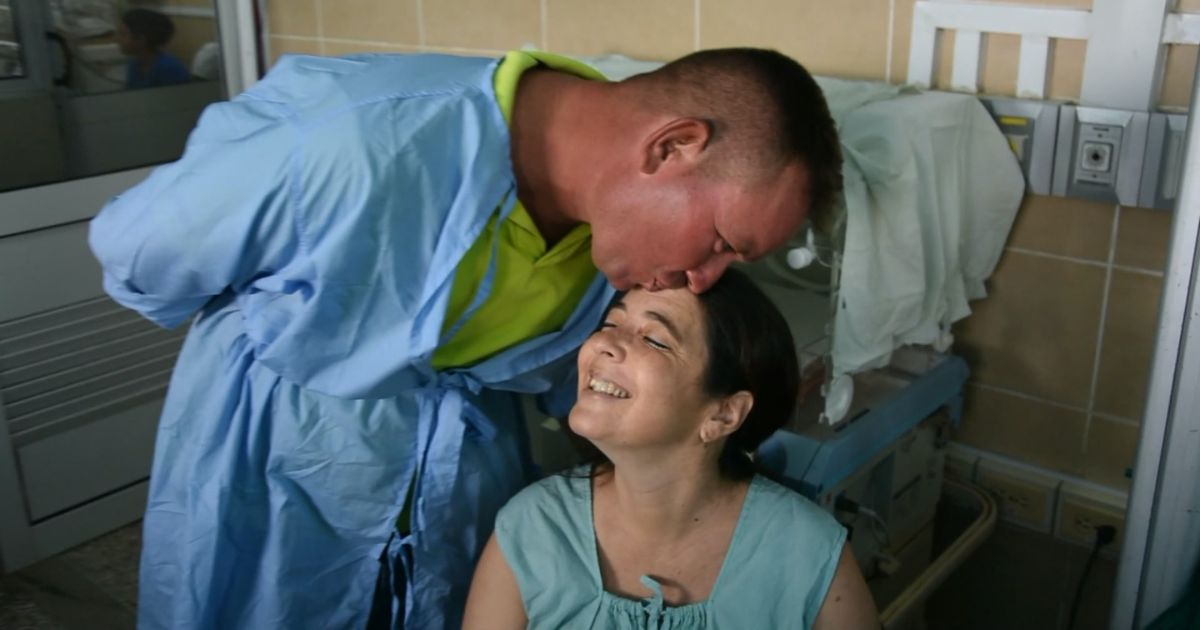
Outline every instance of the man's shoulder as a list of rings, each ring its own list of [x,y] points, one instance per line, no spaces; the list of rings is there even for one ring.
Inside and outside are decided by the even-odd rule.
[[[370,95],[416,96],[473,92],[490,88],[492,72],[498,60],[487,58],[432,54],[353,54],[339,57],[328,57],[301,55],[284,55],[265,78],[264,82],[285,84],[339,86],[347,91]]]

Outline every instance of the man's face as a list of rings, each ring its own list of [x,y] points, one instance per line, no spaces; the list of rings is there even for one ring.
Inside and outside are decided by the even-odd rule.
[[[647,175],[607,193],[592,220],[592,255],[597,266],[619,291],[639,287],[650,290],[686,287],[696,293],[704,292],[718,280],[731,262],[755,260],[785,243],[801,224],[807,209],[807,170],[797,163],[783,168],[777,177],[754,183],[675,176],[668,180]]]

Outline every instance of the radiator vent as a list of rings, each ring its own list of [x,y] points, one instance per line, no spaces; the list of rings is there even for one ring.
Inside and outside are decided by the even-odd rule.
[[[0,399],[15,446],[26,444],[151,401],[164,395],[177,354],[187,327],[182,326],[173,331],[164,330],[104,296],[0,324]]]

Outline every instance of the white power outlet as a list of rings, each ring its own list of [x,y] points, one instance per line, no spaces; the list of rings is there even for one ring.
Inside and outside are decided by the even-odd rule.
[[[1001,518],[1005,521],[1047,533],[1051,532],[1052,520],[1060,482],[1056,479],[981,458],[977,466],[975,482],[989,491],[997,498]]]
[[[1095,545],[1097,528],[1104,525],[1112,526],[1116,531],[1116,538],[1104,548],[1103,554],[1114,557],[1119,551],[1124,527],[1126,506],[1123,495],[1109,491],[1075,484],[1065,483],[1061,489],[1056,518],[1055,536],[1062,540],[1089,548]]]

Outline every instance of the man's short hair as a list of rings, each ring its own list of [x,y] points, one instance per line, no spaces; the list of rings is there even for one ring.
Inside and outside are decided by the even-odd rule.
[[[653,106],[680,115],[707,120],[713,135],[712,146],[715,151],[717,172],[746,176],[757,172],[769,176],[788,164],[799,161],[809,169],[810,221],[820,229],[827,230],[832,222],[832,208],[838,201],[842,188],[841,168],[842,160],[836,127],[821,90],[809,72],[794,60],[776,51],[751,48],[731,48],[699,51],[676,60],[648,74],[632,77],[630,81],[642,83]]]
[[[159,12],[142,8],[136,8],[126,11],[122,16],[122,22],[133,36],[141,37],[150,48],[156,50],[166,45],[174,35],[175,26],[169,17]]]

